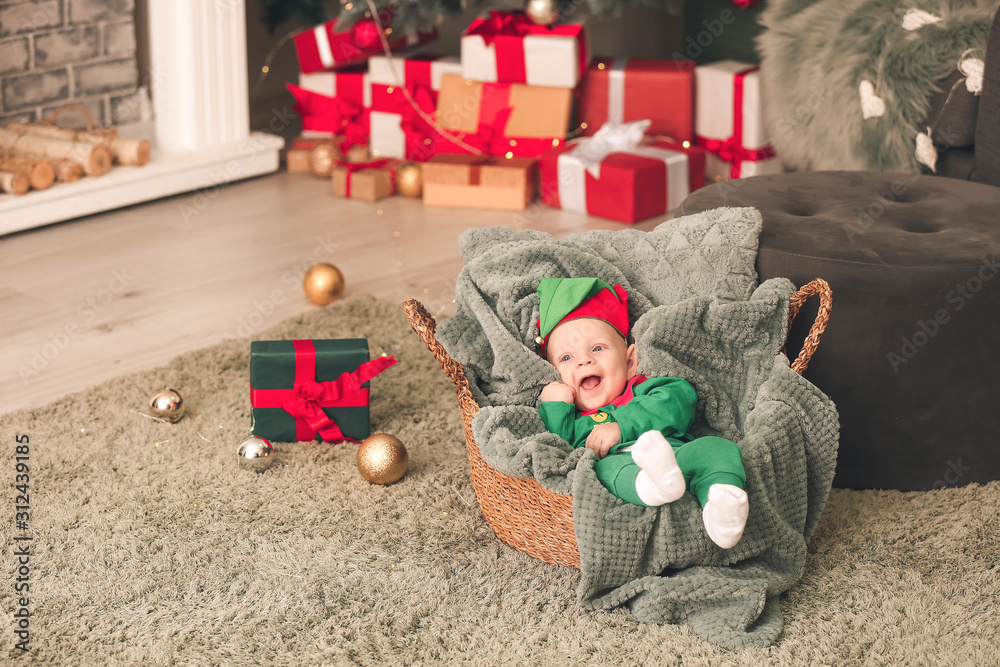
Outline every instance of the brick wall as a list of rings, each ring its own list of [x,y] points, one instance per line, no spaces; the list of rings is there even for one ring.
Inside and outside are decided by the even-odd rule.
[[[140,120],[142,105],[138,92],[139,76],[136,54],[134,0],[0,0],[0,126],[9,121],[37,121],[65,104],[77,103],[87,107],[96,122],[106,126]],[[80,115],[67,113],[59,122],[70,127],[83,121]]]

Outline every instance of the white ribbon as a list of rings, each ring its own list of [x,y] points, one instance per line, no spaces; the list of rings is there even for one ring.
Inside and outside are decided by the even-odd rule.
[[[608,109],[608,122],[619,124],[624,122],[625,73],[628,58],[614,59],[609,72]]]
[[[667,210],[674,210],[689,193],[689,161],[686,153],[658,147],[639,145],[650,123],[649,119],[626,124],[606,124],[591,138],[581,140],[575,148],[559,155],[557,163],[557,173],[560,204],[563,209],[587,214],[586,176],[588,172],[596,178],[600,178],[600,162],[611,153],[627,153],[662,161],[666,166]]]
[[[319,56],[322,64],[324,68],[330,68],[335,65],[328,33],[324,24],[322,24],[314,27],[313,31],[318,50]]]
[[[582,162],[586,169],[596,178],[600,178],[600,164],[608,154],[619,152],[632,152],[632,149],[640,145],[651,122],[649,118],[629,123],[618,123],[610,122],[606,123],[589,139],[581,140],[571,152],[574,157]]]

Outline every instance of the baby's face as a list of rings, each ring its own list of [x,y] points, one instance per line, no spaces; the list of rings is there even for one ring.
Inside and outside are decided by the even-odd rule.
[[[636,355],[634,346],[628,346],[620,334],[608,324],[600,320],[582,318],[559,325],[550,335],[546,346],[547,358],[555,367],[563,383],[573,388],[576,393],[575,405],[579,411],[594,410],[609,404],[623,392],[628,380],[636,374]]]

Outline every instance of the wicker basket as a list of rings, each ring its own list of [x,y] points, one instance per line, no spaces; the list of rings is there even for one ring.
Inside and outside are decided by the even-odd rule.
[[[573,528],[572,496],[554,493],[545,489],[533,478],[517,478],[502,473],[489,466],[482,457],[472,431],[472,420],[479,409],[461,365],[453,360],[434,335],[437,324],[418,300],[410,299],[402,304],[412,328],[422,339],[456,387],[464,428],[473,486],[484,517],[499,538],[513,547],[545,562],[580,569],[580,557]],[[820,296],[819,311],[799,354],[790,367],[802,374],[816,349],[828,322],[832,303],[832,293],[827,282],[817,278],[792,295],[789,314],[789,328],[803,303],[810,295]]]

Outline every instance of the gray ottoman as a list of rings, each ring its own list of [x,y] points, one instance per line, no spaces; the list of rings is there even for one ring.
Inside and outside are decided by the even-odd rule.
[[[835,486],[853,488],[927,489],[1000,479],[1000,276],[1000,188],[940,177],[868,172],[802,172],[723,182],[696,191],[681,204],[679,215],[725,206],[754,206],[764,218],[757,264],[760,280],[785,276],[799,286],[819,276],[829,282],[835,300],[827,332],[804,375],[837,403],[842,426]],[[790,339],[790,354],[796,351],[815,312],[815,306],[800,313]]]

